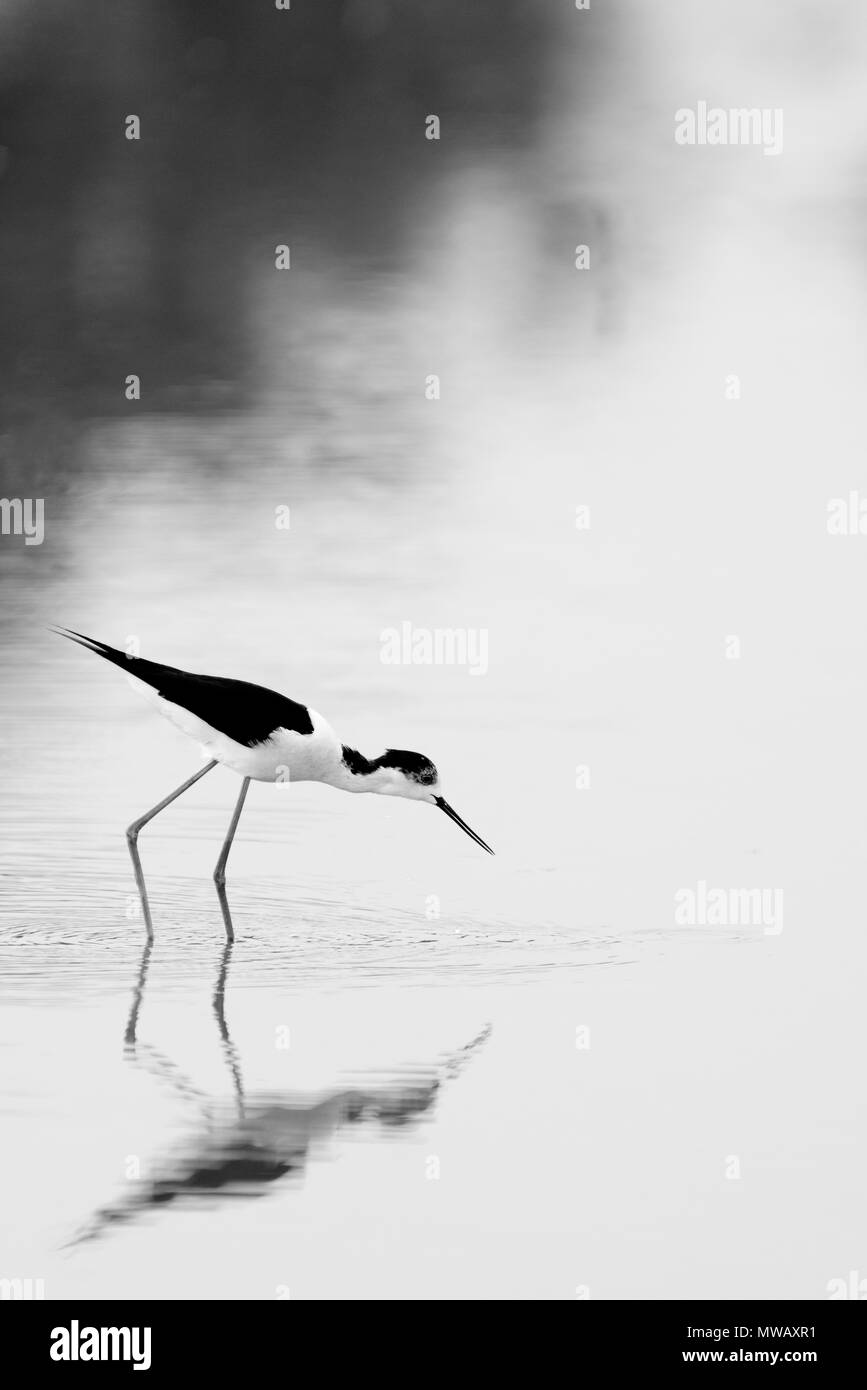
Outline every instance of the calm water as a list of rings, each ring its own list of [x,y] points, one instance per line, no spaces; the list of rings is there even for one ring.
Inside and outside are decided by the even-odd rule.
[[[47,1297],[317,1297],[818,1297],[864,1258],[865,1117],[857,1083],[863,1052],[863,748],[863,540],[828,538],[825,503],[861,481],[864,281],[838,215],[799,201],[813,165],[803,150],[754,218],[751,165],[718,194],[661,166],[634,203],[607,187],[631,250],[589,287],[551,245],[539,262],[537,208],[513,176],[457,179],[439,215],[452,231],[434,254],[435,225],[407,272],[333,286],[302,275],[297,300],[312,343],[303,373],[264,284],[249,287],[261,353],[258,398],[247,412],[91,420],[27,462],[47,504],[42,547],[3,541],[0,1014],[4,1276],[44,1278]],[[252,787],[228,869],[237,944],[227,955],[211,875],[238,785],[222,768],[201,782],[141,835],[157,943],[146,953],[122,828],[197,768],[198,750],[141,704],[117,671],[46,631],[54,621],[182,667],[258,681],[318,707],[353,746],[418,748],[437,761],[449,801],[497,850],[490,858],[429,808],[311,787]],[[674,894],[698,883],[785,891],[784,930],[675,925]],[[402,624],[487,631],[490,669],[382,664],[380,633]],[[418,382],[437,371],[443,399],[425,402]],[[724,401],[726,373],[742,376],[742,400]],[[824,237],[821,275],[803,272]]]

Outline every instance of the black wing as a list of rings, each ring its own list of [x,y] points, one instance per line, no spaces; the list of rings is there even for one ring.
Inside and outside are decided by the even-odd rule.
[[[307,707],[275,692],[245,681],[194,674],[141,658],[132,657],[103,643],[66,629],[54,628],[55,631],[88,648],[152,687],[165,699],[187,710],[223,734],[241,744],[250,747],[264,743],[278,727],[307,735],[314,731]]]

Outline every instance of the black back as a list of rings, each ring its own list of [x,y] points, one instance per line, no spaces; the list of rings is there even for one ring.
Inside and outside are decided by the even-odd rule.
[[[64,635],[95,652],[153,688],[165,699],[185,709],[228,737],[245,746],[252,747],[265,742],[279,727],[305,735],[313,733],[313,725],[306,707],[272,690],[239,680],[195,674],[137,657],[131,657],[98,641],[67,630],[59,630]]]

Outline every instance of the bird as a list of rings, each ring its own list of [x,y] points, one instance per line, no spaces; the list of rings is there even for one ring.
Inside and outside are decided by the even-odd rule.
[[[50,630],[88,649],[124,671],[133,687],[175,726],[198,743],[211,758],[206,765],[128,826],[126,835],[140,898],[148,941],[153,939],[153,924],[137,843],[140,829],[220,763],[242,777],[241,788],[213,876],[220,901],[227,937],[235,939],[224,886],[226,865],[251,780],[266,782],[320,782],[347,792],[396,796],[437,806],[489,855],[495,851],[458,815],[442,795],[437,767],[424,754],[391,748],[372,760],[341,741],[328,722],[314,709],[267,688],[236,679],[195,674],[122,651],[70,629],[54,625]]]

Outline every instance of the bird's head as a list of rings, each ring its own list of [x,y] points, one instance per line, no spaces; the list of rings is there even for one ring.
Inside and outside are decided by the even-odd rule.
[[[490,854],[495,853],[456,813],[441,794],[438,771],[432,761],[422,754],[406,750],[394,750],[390,749],[371,765],[377,769],[377,780],[380,784],[375,789],[381,793],[430,803],[439,807],[477,843]]]

